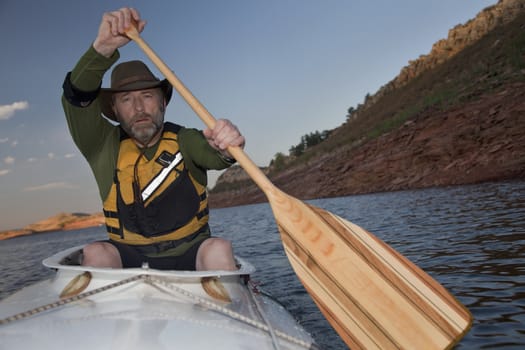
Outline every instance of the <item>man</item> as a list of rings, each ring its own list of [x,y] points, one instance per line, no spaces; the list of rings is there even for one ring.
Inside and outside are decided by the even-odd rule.
[[[103,267],[139,267],[146,261],[151,268],[189,270],[236,270],[231,243],[225,239],[212,237],[208,225],[208,204],[206,195],[207,169],[223,169],[234,163],[227,147],[244,147],[244,138],[229,120],[218,120],[215,127],[201,132],[164,121],[164,112],[172,94],[172,86],[165,80],[158,80],[140,60],[120,63],[112,71],[110,89],[100,89],[104,74],[119,58],[118,49],[131,41],[124,33],[134,20],[140,33],[146,24],[135,9],[123,8],[103,15],[96,39],[64,81],[62,102],[71,135],[77,146],[89,163],[96,179],[103,205],[109,240],[87,244],[83,250],[83,265]],[[110,123],[109,118],[121,124]]]

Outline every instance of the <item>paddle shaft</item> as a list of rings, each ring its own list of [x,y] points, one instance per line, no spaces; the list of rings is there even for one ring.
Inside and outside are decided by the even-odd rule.
[[[204,106],[169,68],[142,38],[136,33],[128,33],[128,36],[139,45],[148,57],[161,72],[171,84],[174,88],[195,112],[208,128],[213,129],[216,123],[216,119],[212,115]],[[232,155],[248,174],[252,179],[266,194],[277,189],[269,180],[260,169],[246,154],[240,147],[229,146],[227,151]]]

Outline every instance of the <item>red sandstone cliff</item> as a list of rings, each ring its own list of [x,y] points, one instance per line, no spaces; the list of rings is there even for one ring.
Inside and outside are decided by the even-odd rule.
[[[518,0],[501,0],[497,5],[484,10],[474,19],[463,25],[458,25],[449,32],[449,37],[435,44],[431,52],[410,63],[399,75],[358,107],[341,127],[331,131],[329,138],[306,152],[308,157],[289,160],[289,166],[280,171],[265,168],[274,184],[286,192],[298,198],[307,199],[348,195],[353,194],[516,179],[525,179],[525,2]],[[222,174],[210,196],[211,207],[232,206],[266,201],[265,197],[240,168],[236,167]]]

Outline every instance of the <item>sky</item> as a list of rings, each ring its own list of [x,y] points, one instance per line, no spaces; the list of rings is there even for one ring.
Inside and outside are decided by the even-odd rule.
[[[60,101],[63,78],[95,39],[103,13],[127,6],[135,7],[147,22],[142,37],[216,118],[228,118],[237,125],[247,140],[245,151],[259,166],[267,166],[278,151],[287,154],[290,147],[299,143],[301,136],[338,127],[345,121],[348,108],[357,106],[368,93],[372,94],[395,77],[408,62],[430,52],[433,43],[448,36],[448,30],[473,18],[484,8],[496,4],[497,0],[175,0],[168,1],[72,0],[0,0],[0,37],[2,42],[0,60],[0,230],[18,228],[62,212],[101,212],[101,201],[90,169],[69,136]],[[203,128],[203,124],[179,96],[175,96],[166,110],[166,119],[188,127]],[[121,49],[121,60],[141,59],[148,63],[156,75],[161,75],[133,42]],[[212,186],[220,173],[212,170],[209,175]],[[102,86],[107,87],[110,81],[105,79]]]

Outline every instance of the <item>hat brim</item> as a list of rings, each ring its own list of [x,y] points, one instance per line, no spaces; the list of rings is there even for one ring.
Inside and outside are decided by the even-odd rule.
[[[167,105],[172,97],[173,89],[172,85],[165,79],[161,81],[144,82],[144,81],[128,84],[125,88],[121,89],[101,88],[99,95],[99,101],[101,110],[105,117],[114,121],[119,121],[114,113],[113,108],[112,95],[117,92],[133,91],[140,90],[155,88],[159,87],[162,89]]]

